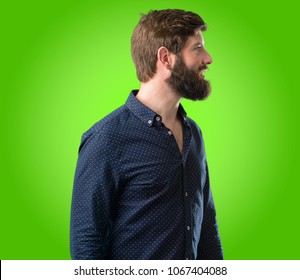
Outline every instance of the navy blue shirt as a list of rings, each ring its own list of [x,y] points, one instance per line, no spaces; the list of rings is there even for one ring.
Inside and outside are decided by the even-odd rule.
[[[201,131],[194,121],[187,117],[181,104],[178,111],[183,123],[183,150],[181,154],[172,132],[164,125],[160,116],[144,105],[135,96],[138,91],[132,91],[125,105],[110,114],[90,128],[82,137],[74,183],[71,217],[71,255],[73,259],[220,259],[224,258],[217,226],[215,208],[209,182],[209,176]]]

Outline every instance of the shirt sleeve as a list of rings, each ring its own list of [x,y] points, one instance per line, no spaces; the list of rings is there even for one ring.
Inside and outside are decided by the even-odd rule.
[[[216,212],[210,186],[209,175],[207,164],[206,165],[206,180],[204,190],[204,206],[202,227],[199,244],[198,243],[198,248],[197,259],[208,260],[223,260],[223,252],[220,238],[218,230],[218,226],[216,218]]]
[[[111,205],[114,198],[115,180],[114,172],[110,160],[110,156],[108,150],[108,146],[101,135],[91,133],[87,135],[83,135],[81,144],[79,149],[79,153],[74,182],[72,199],[71,214],[70,239],[71,255],[72,259],[105,259],[107,252],[107,248],[109,240],[109,234],[111,221],[112,209]]]

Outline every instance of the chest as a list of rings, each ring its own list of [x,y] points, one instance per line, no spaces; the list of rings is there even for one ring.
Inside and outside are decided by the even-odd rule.
[[[205,169],[202,163],[195,141],[191,138],[189,151],[184,161],[185,156],[180,154],[178,147],[173,135],[169,135],[167,127],[156,132],[161,136],[159,137],[154,132],[146,140],[138,137],[131,138],[122,145],[122,149],[118,149],[118,165],[120,168],[121,184],[118,186],[119,200],[123,207],[127,206],[131,209],[143,205],[151,204],[158,200],[160,204],[166,203],[169,207],[170,203],[176,205],[182,204],[182,193],[188,193],[193,202],[200,201],[202,196],[202,186],[204,185],[203,176],[205,179]],[[188,149],[183,149],[185,153]]]
[[[202,169],[202,161],[200,156],[199,158],[201,147],[190,132],[190,130],[184,131],[181,127],[171,130],[165,126],[155,127],[154,126],[144,131],[138,129],[132,130],[126,130],[126,135],[120,135],[116,137],[116,141],[112,148],[116,154],[117,165],[121,169],[118,173],[124,175],[125,179],[138,184],[142,182],[150,185],[155,182],[162,182],[168,178],[174,178],[174,174],[179,174],[184,166],[188,171],[194,169]],[[195,174],[200,174],[199,171]]]
[[[183,144],[184,140],[183,133],[183,127],[181,121],[178,120],[178,121],[173,124],[170,124],[166,123],[166,126],[170,132],[168,133],[173,136],[175,140],[179,150],[182,155],[183,149]]]
[[[174,137],[177,144],[179,150],[182,155],[183,147],[183,134],[181,125],[177,126],[179,127],[174,127],[171,131]]]

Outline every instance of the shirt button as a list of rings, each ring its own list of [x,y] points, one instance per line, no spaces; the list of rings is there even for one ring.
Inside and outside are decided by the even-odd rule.
[[[151,125],[152,124],[152,120],[148,120],[148,124]]]
[[[187,226],[187,230],[190,231],[190,226]]]
[[[156,119],[156,121],[160,121],[160,117],[157,116]]]
[[[187,197],[188,196],[188,192],[185,192],[185,196]]]
[[[170,135],[172,135],[172,131],[169,130],[168,133]]]

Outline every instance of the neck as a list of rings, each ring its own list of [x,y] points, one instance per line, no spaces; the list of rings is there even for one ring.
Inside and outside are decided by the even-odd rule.
[[[171,124],[176,122],[177,117],[177,113],[180,101],[181,98],[169,89],[168,85],[158,85],[153,81],[150,83],[142,83],[139,91],[137,95],[137,99],[145,105],[161,116],[164,123],[167,124],[167,123]]]

